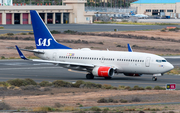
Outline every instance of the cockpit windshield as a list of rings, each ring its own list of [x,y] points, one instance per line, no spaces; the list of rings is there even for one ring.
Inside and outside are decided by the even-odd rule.
[[[168,62],[165,60],[157,60],[155,61],[160,63],[163,62]]]

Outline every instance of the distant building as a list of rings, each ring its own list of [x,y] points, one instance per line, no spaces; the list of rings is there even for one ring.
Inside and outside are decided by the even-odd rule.
[[[12,6],[12,2],[14,1],[10,0],[0,0],[0,6]]]
[[[41,5],[41,4],[30,6],[31,5],[19,4],[13,4],[13,6],[4,6],[6,5],[0,6],[0,24],[4,24],[2,25],[9,24],[31,24],[30,11],[31,10],[36,10],[39,14],[44,22],[47,24],[59,24],[78,23],[92,23],[92,18],[94,14],[93,12],[85,12],[85,3],[88,1],[84,0],[63,0],[63,4],[66,4],[64,5]],[[5,0],[7,1],[9,0]]]
[[[162,15],[162,14],[167,16],[176,17],[179,15],[180,11],[180,0],[138,0],[138,1],[131,3],[131,5],[129,6],[137,8],[137,14],[155,15]]]

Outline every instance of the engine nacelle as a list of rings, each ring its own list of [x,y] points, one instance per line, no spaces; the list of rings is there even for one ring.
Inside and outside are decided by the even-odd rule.
[[[143,74],[131,73],[124,73],[125,76],[141,76]]]
[[[101,67],[96,67],[92,70],[92,74],[95,76],[100,77],[110,77],[114,76],[114,69],[110,67],[100,66]]]

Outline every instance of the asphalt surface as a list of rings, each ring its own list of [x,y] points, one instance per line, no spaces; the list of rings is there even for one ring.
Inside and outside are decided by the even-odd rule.
[[[82,80],[96,83],[105,84],[110,84],[114,86],[123,85],[132,87],[136,85],[143,87],[150,86],[152,87],[157,86],[164,86],[168,83],[176,83],[177,87],[177,89],[180,89],[180,76],[174,75],[165,75],[160,77],[159,76],[157,81],[152,81],[152,75],[144,75],[140,77],[129,77],[125,76],[122,74],[116,75],[110,80],[105,80],[104,78],[100,77],[95,77],[95,79],[91,80],[87,80],[85,74],[86,76],[86,72],[74,71],[59,67],[49,63],[43,63],[35,62],[20,60],[1,60],[0,63],[0,81],[6,81],[12,79],[18,78],[22,79],[26,78],[30,78],[36,81],[37,82],[46,81],[63,80],[70,82],[75,82],[78,80]],[[169,59],[167,60],[173,64],[176,64],[176,66],[179,66],[180,62],[180,58],[179,60],[175,59]]]
[[[130,25],[114,24],[47,24],[47,26],[50,30],[50,31],[54,30],[64,32],[62,31],[68,30],[72,30],[80,32],[92,32],[109,31],[114,31],[114,29],[118,29],[118,31],[130,31],[141,30],[158,29],[166,28],[167,26],[171,26],[180,27],[180,26],[176,25],[142,25]],[[15,33],[28,32],[32,32],[32,25],[0,25],[4,27],[4,29],[0,29],[0,34],[11,33]]]

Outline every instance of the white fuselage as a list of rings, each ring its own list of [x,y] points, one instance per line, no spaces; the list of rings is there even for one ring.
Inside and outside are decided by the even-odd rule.
[[[64,62],[81,63],[88,64],[92,64],[96,66],[110,66],[117,69],[117,72],[122,73],[129,73],[148,74],[161,74],[166,72],[174,68],[173,66],[162,57],[152,54],[136,52],[132,52],[114,51],[102,51],[98,50],[82,49],[50,49],[48,50],[36,49],[36,51],[40,51],[46,53],[44,54],[34,54],[44,60],[51,60]]]

